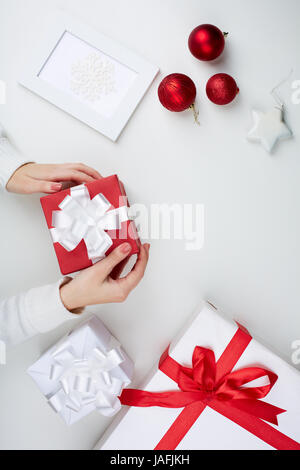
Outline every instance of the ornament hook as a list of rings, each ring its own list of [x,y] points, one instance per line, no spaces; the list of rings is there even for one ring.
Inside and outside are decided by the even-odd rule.
[[[191,106],[190,104],[190,109],[192,109],[194,117],[194,120],[197,125],[200,125],[200,123],[198,119],[199,113],[199,112],[197,109],[196,111],[195,104],[194,102]]]

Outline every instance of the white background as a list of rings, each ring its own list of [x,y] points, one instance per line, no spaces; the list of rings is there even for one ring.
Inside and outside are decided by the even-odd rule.
[[[291,362],[292,342],[300,338],[299,257],[300,226],[299,221],[299,143],[300,105],[291,104],[291,80],[300,79],[299,54],[300,33],[299,29],[300,5],[298,0],[207,1],[199,0],[129,0],[125,2],[121,0],[0,0],[0,78],[7,83],[7,105],[0,105],[0,117],[14,143],[29,157],[40,162],[82,161],[97,168],[105,175],[117,173],[125,183],[131,201],[143,203],[203,203],[205,207],[205,245],[199,252],[186,252],[182,241],[152,241],[150,265],[142,283],[124,304],[93,308],[122,343],[136,363],[136,383],[146,374],[167,344],[189,316],[201,297],[210,300],[243,323],[287,360]],[[51,28],[57,6],[136,51],[161,68],[161,73],[115,144],[17,84],[17,80],[28,57],[46,28]],[[55,415],[25,371],[44,351],[70,329],[67,324],[58,330],[8,350],[8,365],[0,367],[0,445],[1,449],[26,448],[90,449],[111,421],[95,413],[87,417],[70,429]],[[25,197],[3,194],[0,200],[1,228],[1,296],[8,296],[35,285],[55,281],[60,275],[37,196]],[[294,138],[280,144],[272,158],[258,145],[247,142],[245,135],[251,124],[251,107],[267,110],[274,105],[269,90],[290,72],[294,68],[293,78],[280,90],[286,104],[286,119],[294,133]],[[191,112],[176,114],[162,108],[157,98],[157,88],[161,77],[173,72],[187,73],[197,85],[201,127],[194,125]],[[187,36],[195,26],[204,22],[212,23],[229,32],[225,52],[216,63],[198,62],[187,50]],[[235,77],[241,91],[236,101],[228,107],[218,107],[207,101],[204,84],[216,72],[227,72]]]

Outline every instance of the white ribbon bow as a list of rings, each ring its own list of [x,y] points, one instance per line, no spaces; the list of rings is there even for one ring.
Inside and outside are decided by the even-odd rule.
[[[59,205],[60,211],[53,211],[52,218],[52,228],[50,232],[54,243],[58,242],[68,251],[74,250],[83,239],[85,242],[89,259],[95,263],[104,257],[106,252],[113,244],[111,237],[104,230],[120,230],[122,222],[129,220],[127,206],[122,206],[116,209],[109,210],[112,206],[102,193],[98,194],[92,200],[85,184],[71,188],[71,194],[66,196],[64,200]]]
[[[54,410],[58,413],[65,407],[69,408],[75,412],[79,412],[85,406],[93,404],[100,413],[106,416],[112,416],[122,407],[118,397],[126,384],[119,378],[113,375],[112,371],[116,368],[124,361],[124,357],[121,351],[119,343],[107,352],[101,350],[99,347],[92,349],[86,358],[78,358],[74,352],[72,345],[67,339],[52,353],[53,362],[50,373],[50,379],[59,383],[58,388],[55,393],[48,397],[48,402]],[[118,375],[117,370],[115,375]]]

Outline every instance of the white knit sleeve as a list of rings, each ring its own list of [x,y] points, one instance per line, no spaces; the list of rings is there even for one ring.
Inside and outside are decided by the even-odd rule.
[[[32,161],[27,159],[12,145],[8,139],[0,135],[0,187],[6,188],[7,183],[15,171],[21,166]]]
[[[59,290],[61,284],[65,282],[65,279],[55,283],[31,289],[25,293],[0,301],[0,339],[8,344],[13,343],[18,343],[39,333],[44,333],[53,329],[68,320],[78,318],[78,315],[70,313],[64,306],[61,300]]]

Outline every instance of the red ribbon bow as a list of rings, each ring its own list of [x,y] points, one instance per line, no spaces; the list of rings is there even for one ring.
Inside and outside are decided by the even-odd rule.
[[[251,340],[250,334],[240,327],[216,364],[214,351],[198,346],[194,349],[191,368],[185,367],[179,364],[170,357],[167,350],[161,358],[159,368],[178,384],[179,390],[158,393],[129,389],[124,389],[120,398],[122,404],[141,407],[160,406],[158,407],[178,408],[185,407],[155,449],[175,449],[184,436],[206,407],[208,406],[246,429],[275,448],[280,449],[300,449],[300,444],[281,433],[265,421],[278,425],[277,415],[286,411],[271,404],[261,401],[269,392],[277,381],[278,376],[269,370],[258,367],[249,367],[232,372],[233,367]],[[264,386],[246,387],[245,385],[262,377],[268,377],[269,384]]]

